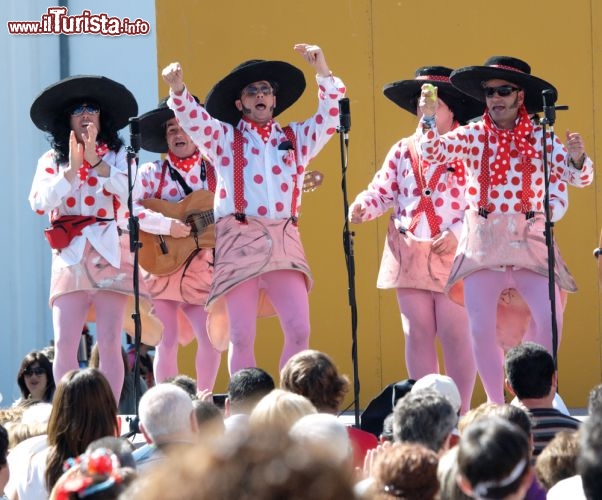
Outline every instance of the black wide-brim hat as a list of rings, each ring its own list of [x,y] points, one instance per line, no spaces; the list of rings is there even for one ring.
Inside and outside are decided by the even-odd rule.
[[[417,114],[417,103],[421,93],[422,84],[429,83],[437,87],[438,95],[452,111],[456,120],[462,124],[475,117],[482,115],[485,107],[482,103],[461,92],[452,86],[450,80],[451,68],[440,66],[427,66],[416,69],[415,79],[395,81],[384,86],[383,91],[384,95],[403,109],[415,115]]]
[[[485,95],[483,89],[484,82],[494,79],[501,79],[512,83],[524,90],[524,103],[528,113],[534,113],[541,112],[543,108],[543,101],[542,92],[549,89],[553,91],[553,103],[557,97],[557,90],[552,84],[531,74],[531,68],[529,64],[519,59],[507,56],[492,56],[481,66],[472,66],[460,68],[452,72],[450,79],[453,85],[464,93],[485,103]]]
[[[175,117],[173,110],[168,107],[167,103],[168,97],[164,97],[158,104],[157,108],[142,114],[139,118],[139,122],[141,142],[142,149],[156,153],[167,153],[169,149],[166,138],[166,131],[164,126],[167,121]],[[195,96],[193,96],[198,103],[201,101]]]
[[[274,117],[281,113],[297,101],[304,91],[306,84],[303,72],[291,64],[281,61],[257,60],[249,60],[239,65],[235,68],[212,88],[205,99],[205,107],[212,117],[236,126],[242,115],[235,105],[235,101],[240,98],[241,92],[245,86],[251,83],[264,80],[277,85],[276,91],[277,103],[273,113]]]
[[[92,101],[99,105],[102,115],[110,120],[117,130],[126,126],[130,117],[136,116],[138,112],[138,107],[135,97],[125,86],[106,77],[93,75],[79,75],[68,77],[53,84],[42,91],[35,99],[30,110],[30,116],[36,127],[43,131],[53,133],[57,117],[66,112],[70,106]]]

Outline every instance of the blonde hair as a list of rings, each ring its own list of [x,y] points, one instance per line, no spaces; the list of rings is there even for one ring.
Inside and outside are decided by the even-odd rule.
[[[262,398],[250,414],[249,423],[252,429],[269,428],[278,428],[286,432],[293,426],[293,424],[303,416],[316,413],[317,411],[313,404],[305,397],[291,392],[280,389],[275,389]]]

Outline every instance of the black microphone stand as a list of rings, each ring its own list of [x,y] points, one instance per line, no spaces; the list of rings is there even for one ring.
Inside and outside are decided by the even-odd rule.
[[[344,227],[343,230],[343,245],[345,254],[348,279],[348,297],[351,310],[351,335],[352,341],[351,350],[351,354],[353,366],[354,424],[356,428],[360,428],[360,419],[359,396],[360,388],[357,349],[357,306],[355,292],[355,264],[353,248],[353,238],[356,233],[349,231],[348,212],[349,208],[346,177],[348,162],[348,134],[350,127],[349,100],[346,98],[339,100],[340,124],[338,130],[340,138],[340,149],[342,172],[342,179],[341,186],[343,194]]]
[[[547,125],[550,129],[550,138],[552,145],[554,141],[555,106],[554,105],[555,95],[554,91],[550,89],[542,90],[542,95],[544,106],[544,116],[541,121],[542,127],[542,142],[544,177],[544,192],[545,236],[548,258],[548,274],[549,296],[551,308],[552,348],[552,355],[557,369],[558,331],[556,312],[555,259],[555,255],[553,229],[554,224],[551,220],[549,186],[550,178],[548,162],[547,145],[547,137],[546,139]]]
[[[140,349],[142,328],[141,323],[139,301],[140,292],[139,283],[139,272],[138,255],[141,244],[139,240],[139,219],[134,215],[133,206],[133,201],[134,177],[132,171],[133,166],[137,167],[138,161],[138,154],[140,147],[140,138],[138,118],[129,118],[130,130],[130,146],[126,147],[127,155],[128,177],[128,198],[127,203],[129,214],[128,223],[128,227],[130,242],[130,252],[133,253],[133,281],[134,311],[132,315],[134,326],[134,343],[135,351],[134,374],[134,400],[136,403],[136,412],[135,417],[129,419],[129,432],[124,436],[126,439],[134,436],[140,432],[139,427],[138,404],[138,380],[140,377]]]

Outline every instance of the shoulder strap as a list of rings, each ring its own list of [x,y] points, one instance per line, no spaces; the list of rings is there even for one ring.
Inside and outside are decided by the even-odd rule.
[[[185,195],[188,195],[194,191],[190,188],[181,175],[177,170],[178,169],[173,168],[171,164],[168,161],[168,166],[172,179],[179,183],[184,191]]]

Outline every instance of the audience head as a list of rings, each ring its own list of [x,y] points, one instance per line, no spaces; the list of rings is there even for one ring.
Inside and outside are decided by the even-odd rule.
[[[46,482],[49,492],[62,472],[63,463],[67,458],[79,456],[92,441],[107,436],[114,436],[117,432],[117,407],[108,381],[100,371],[90,368],[79,370],[73,370],[66,373],[58,383],[53,401],[53,406],[48,424],[48,442],[51,448],[47,459]]]
[[[529,413],[524,409],[522,407],[508,404],[500,405],[491,408],[489,415],[493,416],[497,416],[512,423],[520,428],[528,437],[532,437],[532,422]]]
[[[252,411],[249,418],[249,424],[252,429],[279,429],[284,432],[288,432],[294,423],[302,417],[316,412],[316,408],[307,398],[291,392],[279,389],[274,389],[260,400]]]
[[[35,436],[43,435],[47,433],[48,423],[52,409],[52,404],[38,401],[28,405],[23,406],[23,412],[20,421],[12,423],[9,430],[10,446],[11,449],[21,442]]]
[[[139,409],[140,428],[147,440],[159,445],[167,444],[175,439],[191,440],[196,432],[196,418],[192,400],[187,392],[175,385],[168,383],[161,383],[147,390],[140,400]]]
[[[372,475],[374,479],[372,490],[374,500],[381,500],[399,498],[406,500],[431,500],[437,498],[439,487],[437,476],[438,457],[435,452],[417,443],[395,443],[391,446],[383,449],[381,453],[376,457]]]
[[[554,437],[543,449],[536,459],[535,466],[535,473],[541,485],[548,490],[558,482],[577,474],[577,461],[579,453],[579,437],[576,431],[561,430]]]
[[[316,449],[316,453],[323,453],[330,457],[334,464],[346,464],[350,469],[353,465],[353,449],[346,426],[335,416],[331,414],[321,413],[313,413],[302,417],[294,423],[289,433],[291,437],[304,446],[313,447]]]
[[[398,401],[394,409],[393,433],[395,442],[409,442],[420,443],[438,453],[445,450],[450,435],[457,423],[457,414],[447,398],[431,389],[423,389],[415,392],[411,392]]]
[[[114,436],[106,436],[90,443],[87,447],[85,453],[89,455],[95,450],[100,449],[108,450],[116,456],[121,467],[128,467],[136,470],[136,463],[133,456],[134,447],[132,443],[126,439]]]
[[[185,391],[189,395],[191,399],[196,399],[197,389],[196,380],[189,376],[184,374],[180,374],[178,375],[167,379],[162,383],[170,383],[175,385],[179,387]]]
[[[21,391],[21,396],[23,400],[31,399],[37,401],[51,402],[55,389],[55,383],[52,370],[52,364],[48,357],[40,351],[32,351],[26,355],[22,361],[18,371],[17,382]]]
[[[580,429],[580,445],[581,449],[577,464],[577,470],[581,477],[585,495],[588,500],[598,499],[602,498],[602,415],[594,414],[583,423]]]
[[[458,466],[457,462],[458,446],[454,446],[440,457],[437,470],[437,476],[439,483],[439,498],[442,500],[468,500],[472,497],[463,492],[458,483]]]
[[[228,397],[226,401],[226,415],[237,414],[249,414],[257,403],[267,394],[276,387],[273,379],[265,370],[255,367],[240,370],[232,374],[228,387]]]
[[[602,416],[602,384],[599,384],[592,389],[589,394],[588,399],[588,415],[590,416],[595,415]]]
[[[211,438],[216,437],[221,439],[221,437],[224,433],[225,429],[223,416],[221,410],[211,401],[206,401],[197,399],[193,401],[194,412],[197,424],[200,439],[206,437]]]
[[[8,483],[10,474],[8,465],[7,460],[8,451],[9,447],[9,438],[7,430],[0,424],[0,492],[3,492],[6,485]]]
[[[459,414],[462,402],[459,390],[453,379],[449,376],[436,373],[431,373],[417,380],[412,387],[411,391],[415,392],[422,389],[431,389],[447,398],[452,405],[455,412]]]
[[[507,383],[512,392],[521,400],[528,399],[539,399],[554,395],[552,391],[556,370],[553,357],[545,348],[538,344],[530,342],[525,342],[509,350],[505,356],[505,366]]]
[[[291,392],[302,395],[311,401],[319,412],[330,413],[338,413],[338,412],[349,389],[349,381],[347,377],[339,374],[336,366],[330,357],[322,352],[314,350],[305,350],[296,354],[289,359],[283,368],[280,375],[280,387]]]
[[[394,418],[394,413],[389,413],[391,414],[387,415],[383,421],[383,427],[382,432],[379,437],[381,442],[394,442],[393,426]]]
[[[77,500],[81,499],[92,500],[116,500],[136,475],[135,470],[129,467],[124,467],[115,453],[109,448],[98,447],[79,456],[69,459],[70,468],[60,477],[52,491],[50,497],[65,500]]]
[[[524,432],[515,425],[498,417],[483,417],[466,428],[459,443],[458,456],[458,466],[461,488],[468,494],[480,499],[522,499],[532,480],[532,471],[530,465],[530,453],[528,439]]]
[[[268,429],[261,432],[252,432],[242,439],[237,435],[227,435],[219,445],[208,447],[198,445],[174,456],[151,474],[141,477],[138,484],[132,485],[136,493],[126,498],[143,498],[147,500],[282,500],[337,500],[354,498],[352,477],[348,469],[337,465],[323,455],[315,453],[313,448],[300,444],[284,433]]]
[[[483,416],[490,415],[493,410],[499,406],[497,403],[489,402],[485,402],[476,407],[471,409],[462,416],[460,418],[458,424],[458,430],[460,434],[463,434],[465,428],[469,426],[473,422],[483,417]]]

